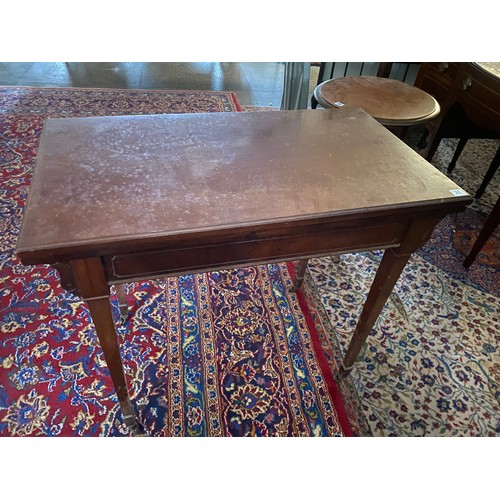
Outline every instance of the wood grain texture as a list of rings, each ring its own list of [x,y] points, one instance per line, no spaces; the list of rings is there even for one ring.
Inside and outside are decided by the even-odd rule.
[[[359,214],[375,214],[390,210],[462,204],[466,198],[453,196],[450,191],[459,187],[360,109],[288,111],[269,113],[225,113],[50,119],[45,125],[17,251],[25,263],[48,263],[66,259],[116,253],[124,243],[138,250],[161,247],[204,234],[259,233],[272,225],[271,235],[278,228]]]

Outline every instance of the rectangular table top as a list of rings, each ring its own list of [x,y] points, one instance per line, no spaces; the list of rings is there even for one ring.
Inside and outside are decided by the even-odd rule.
[[[45,123],[17,250],[20,255],[35,255],[38,250],[77,248],[81,256],[85,256],[85,246],[99,244],[104,248],[114,242],[163,237],[194,232],[246,226],[252,227],[277,221],[290,221],[378,211],[382,209],[467,204],[471,198],[454,183],[362,110],[345,108],[332,110],[308,110],[257,112],[150,115],[47,119]]]

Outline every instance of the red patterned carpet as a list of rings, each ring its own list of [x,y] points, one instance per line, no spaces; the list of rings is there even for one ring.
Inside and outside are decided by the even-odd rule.
[[[297,295],[289,293],[291,266],[277,264],[128,284],[129,315],[125,324],[117,327],[132,399],[146,436],[336,436],[351,434],[343,406],[322,351],[306,306]],[[14,252],[43,122],[46,117],[202,112],[230,112],[241,111],[234,94],[226,92],[24,88],[0,87],[0,208],[2,212],[0,251],[0,436],[113,436],[128,435],[87,309],[79,299],[61,289],[55,271],[46,266],[27,267],[20,264]],[[115,297],[113,301],[118,325],[119,313]]]

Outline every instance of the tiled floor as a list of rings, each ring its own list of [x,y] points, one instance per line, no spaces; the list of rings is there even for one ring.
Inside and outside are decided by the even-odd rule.
[[[163,62],[149,63],[108,63],[104,62],[92,63],[81,62],[73,63],[56,62],[16,63],[0,63],[0,85],[51,87],[76,87],[191,90],[195,89],[206,90],[232,91],[236,93],[239,104],[246,106],[280,106],[283,89],[284,63],[264,62],[221,63],[217,62],[185,63],[178,62],[170,63]]]
[[[0,85],[17,86],[113,88],[145,89],[204,90],[232,91],[236,93],[239,103],[244,106],[265,106],[280,107],[284,85],[284,74],[285,64],[281,62],[148,62],[40,62],[4,63],[0,62]],[[378,63],[336,63],[332,76],[372,75],[376,74]],[[309,92],[310,97],[317,83],[319,71],[318,65],[311,65]],[[395,63],[390,78],[403,79],[406,69],[405,63]],[[419,64],[413,64],[409,73],[408,83],[413,83]],[[332,63],[327,63],[329,73]]]

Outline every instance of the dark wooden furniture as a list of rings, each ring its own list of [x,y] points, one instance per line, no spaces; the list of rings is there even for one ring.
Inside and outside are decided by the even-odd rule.
[[[410,255],[428,239],[436,223],[450,212],[462,211],[472,198],[360,109],[286,111],[269,113],[226,113],[50,119],[44,125],[33,179],[16,252],[24,264],[51,264],[59,270],[62,285],[87,302],[127,424],[134,428],[136,419],[128,393],[109,299],[110,285],[149,278],[368,249],[386,248],[386,250],[338,376],[348,373]]]
[[[464,267],[469,268],[473,263],[481,250],[500,223],[500,197],[499,197],[492,211],[485,222],[470,252],[467,256],[464,261]]]
[[[475,194],[474,197],[478,199],[483,195],[489,183],[492,179],[498,169],[500,165],[500,146],[499,146],[482,181]],[[456,165],[456,163],[467,142],[470,137],[462,137],[459,141],[456,150],[450,163],[447,169],[447,173],[451,173]],[[488,130],[481,134],[482,138],[489,138]],[[477,127],[474,131],[477,132]]]
[[[500,138],[500,63],[440,62],[436,63],[422,63],[414,85],[434,96],[440,104],[442,112],[436,119],[425,124],[430,136],[420,145],[424,148],[427,144],[426,159],[431,161],[437,149],[442,138],[451,137],[460,139],[457,149],[447,170],[452,171],[459,156],[468,139],[475,138]],[[500,148],[499,152],[495,155],[481,185],[475,195],[479,199],[500,164]]]
[[[423,123],[434,119],[440,112],[439,104],[433,97],[420,89],[400,81],[382,77],[365,76],[337,78],[323,82],[314,89],[312,108],[316,108],[318,103],[325,108],[337,108],[346,106],[363,109],[383,125],[391,127],[406,127]]]

